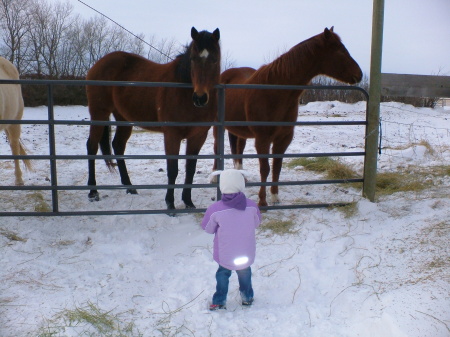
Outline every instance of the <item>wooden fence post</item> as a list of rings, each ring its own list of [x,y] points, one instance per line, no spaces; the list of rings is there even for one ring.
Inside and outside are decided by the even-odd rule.
[[[384,0],[374,0],[373,5],[372,32],[371,60],[370,75],[370,82],[369,97],[366,136],[366,152],[364,168],[364,175],[363,196],[374,202],[375,198],[377,163],[379,129],[380,109],[381,68],[382,52],[383,29],[384,9]]]

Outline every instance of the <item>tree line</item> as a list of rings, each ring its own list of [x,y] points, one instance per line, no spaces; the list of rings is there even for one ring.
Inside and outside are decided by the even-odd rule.
[[[157,62],[166,62],[174,56],[176,43],[172,40],[164,40],[156,41],[155,37],[151,36],[148,44],[144,42],[145,37],[142,33],[134,36],[125,31],[119,26],[111,24],[107,19],[101,16],[84,19],[78,14],[74,14],[73,7],[68,1],[48,2],[44,0],[0,0],[0,27],[1,31],[0,52],[18,68],[20,74],[26,75],[31,74],[40,77],[62,78],[67,77],[83,77],[96,61],[107,53],[117,50],[124,50],[141,55]],[[148,46],[153,45],[164,53],[159,52]]]
[[[141,55],[156,62],[168,62],[179,51],[174,40],[165,39],[157,40],[154,35],[148,38],[149,43],[145,42],[146,37],[142,33],[135,36],[131,35],[119,26],[112,24],[103,16],[99,16],[86,19],[74,13],[72,5],[67,1],[48,2],[44,0],[0,0],[0,54],[13,63],[17,68],[23,79],[84,79],[87,72],[101,57],[110,52],[118,50],[124,50]],[[71,86],[55,88],[55,104],[81,104],[85,103],[84,89]],[[44,104],[46,97],[46,87],[24,85],[23,89],[26,106]],[[65,99],[63,93],[67,95]]]
[[[48,2],[44,0],[0,0],[0,54],[14,64],[18,69],[22,79],[56,79],[71,80],[84,79],[89,69],[103,56],[113,51],[122,50],[138,54],[156,62],[165,63],[174,58],[180,50],[174,40],[164,39],[157,40],[154,35],[147,38],[142,34],[132,35],[119,26],[111,23],[103,15],[86,19],[75,13],[69,1]],[[353,91],[329,90],[306,90],[299,103],[335,100],[351,103],[364,99],[360,93]],[[62,105],[87,104],[84,86],[54,86],[54,104]],[[24,99],[27,106],[47,105],[47,90],[46,86],[30,85],[22,85]],[[313,80],[313,85],[339,85],[337,81],[324,77],[318,77]],[[417,105],[430,105],[434,103],[419,99],[404,98],[405,103]],[[223,59],[223,69],[234,66],[228,53]],[[366,75],[360,85],[368,91],[369,83]],[[396,101],[402,101],[400,97]]]

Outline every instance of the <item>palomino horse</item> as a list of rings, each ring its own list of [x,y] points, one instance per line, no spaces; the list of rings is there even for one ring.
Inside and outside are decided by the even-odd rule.
[[[91,121],[108,121],[111,113],[117,121],[170,122],[186,122],[186,126],[143,127],[148,130],[162,132],[164,136],[165,154],[170,155],[179,155],[181,140],[186,139],[186,155],[198,155],[207,137],[209,126],[188,126],[189,122],[211,122],[215,120],[217,108],[217,93],[213,86],[219,83],[220,75],[220,33],[218,28],[212,33],[205,31],[198,32],[193,26],[191,32],[192,41],[183,53],[167,64],[157,64],[140,56],[124,52],[112,52],[101,59],[88,71],[87,80],[120,81],[166,82],[192,83],[193,88],[140,87],[102,86],[88,85],[86,90]],[[87,143],[87,155],[95,155],[100,147],[104,155],[111,155],[111,148],[109,138],[109,130],[107,126],[92,125]],[[132,132],[132,126],[117,126],[112,145],[115,155],[124,155],[126,144]],[[178,159],[167,159],[168,184],[175,184],[178,173]],[[186,159],[186,169],[185,184],[192,184],[196,166],[197,159]],[[131,185],[124,159],[117,161],[122,184]],[[182,199],[187,208],[196,208],[191,199],[191,188],[183,188]],[[168,188],[165,199],[168,209],[174,209],[174,188]],[[88,185],[96,185],[94,160],[89,160],[89,174]],[[99,200],[98,190],[90,190],[89,200]],[[126,193],[136,194],[137,190],[129,188]],[[107,160],[107,165],[112,166],[111,162]]]
[[[221,76],[221,84],[268,84],[291,85],[307,85],[316,75],[326,75],[346,83],[353,84],[358,83],[362,78],[362,72],[359,66],[348,52],[338,35],[334,33],[332,28],[298,44],[269,64],[263,66],[257,70],[250,68],[232,68],[223,72]],[[244,89],[228,89],[226,95],[225,121],[234,121],[293,122],[297,121],[299,98],[303,90],[266,90]],[[255,147],[258,154],[268,154],[272,145],[272,154],[284,154],[293,138],[294,132],[294,126],[227,126],[232,154],[243,154],[247,138],[255,138]],[[261,182],[266,182],[270,169],[268,158],[259,158]],[[278,182],[282,164],[282,158],[273,158],[272,181]],[[267,206],[265,186],[261,186],[259,193],[259,206]],[[279,202],[277,185],[271,186],[272,202]],[[242,169],[242,160],[235,160],[235,168]],[[214,133],[217,142],[217,128]],[[217,144],[214,150],[217,154]]]
[[[21,86],[14,84],[2,84],[0,87],[0,120],[20,120],[23,115],[24,104],[22,96]],[[21,124],[0,124],[0,131],[4,130],[10,144],[12,155],[26,155],[26,152],[20,140],[21,130]],[[18,71],[14,65],[3,57],[0,57],[0,79],[19,80],[19,75]],[[24,185],[22,177],[22,173],[19,160],[15,158],[14,162],[15,166],[15,185]],[[31,170],[31,162],[28,160],[23,160],[26,168]]]

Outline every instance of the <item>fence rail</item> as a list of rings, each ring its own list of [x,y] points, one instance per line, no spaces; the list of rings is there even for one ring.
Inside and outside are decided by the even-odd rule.
[[[16,186],[0,186],[0,190],[10,191],[15,190],[46,190],[52,192],[52,212],[0,212],[0,216],[60,216],[142,214],[191,213],[204,212],[205,208],[168,210],[164,209],[132,210],[71,211],[60,211],[58,201],[58,191],[69,190],[86,190],[95,188],[99,190],[118,189],[127,189],[131,186],[117,185],[78,186],[64,185],[59,185],[57,181],[57,168],[56,161],[61,160],[115,159],[218,159],[218,169],[223,169],[224,160],[239,158],[281,158],[318,157],[365,156],[365,152],[300,153],[296,154],[256,154],[228,155],[224,154],[224,132],[226,126],[260,126],[269,125],[286,126],[337,125],[342,126],[367,125],[367,118],[363,121],[342,121],[288,122],[224,122],[225,102],[225,93],[226,89],[295,90],[309,90],[313,89],[332,90],[352,90],[359,91],[368,103],[368,96],[366,91],[360,87],[348,86],[301,86],[220,84],[216,86],[218,93],[218,118],[216,122],[206,123],[202,122],[188,123],[193,126],[214,126],[218,127],[219,143],[219,153],[215,155],[105,155],[62,155],[56,154],[55,134],[54,129],[55,125],[108,125],[117,126],[121,125],[154,127],[169,126],[186,126],[186,123],[168,122],[139,122],[105,121],[83,121],[55,120],[53,106],[53,87],[57,85],[78,85],[121,86],[191,88],[191,84],[179,83],[138,82],[94,81],[39,80],[0,80],[0,84],[9,84],[46,85],[48,89],[48,120],[0,120],[0,124],[34,124],[49,125],[49,155],[30,155],[24,156],[0,155],[0,160],[25,159],[50,161],[50,185]],[[316,180],[283,182],[247,183],[247,186],[270,186],[334,184],[345,183],[364,183],[364,178],[360,178],[341,180]],[[189,187],[190,188],[217,188],[218,198],[220,194],[218,184],[183,184],[169,185],[165,184],[147,185],[133,185],[133,189],[160,189]],[[289,205],[276,205],[261,207],[262,210],[287,209],[318,208],[343,205],[344,203],[324,203],[319,204]]]

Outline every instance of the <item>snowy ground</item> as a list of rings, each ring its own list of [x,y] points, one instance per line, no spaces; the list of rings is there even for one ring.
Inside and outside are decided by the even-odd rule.
[[[227,312],[211,313],[205,309],[214,291],[216,265],[212,258],[212,237],[200,229],[201,214],[163,215],[134,215],[66,217],[1,217],[0,223],[0,336],[107,336],[85,322],[70,322],[67,313],[85,310],[115,317],[119,325],[111,336],[298,336],[316,336],[437,337],[450,336],[450,188],[449,176],[442,178],[442,185],[420,192],[399,193],[380,197],[375,204],[363,199],[359,189],[339,185],[281,187],[280,196],[283,203],[356,202],[357,212],[349,217],[339,209],[303,209],[299,211],[270,211],[263,214],[263,225],[278,219],[295,224],[290,234],[278,235],[262,230],[258,232],[257,259],[252,268],[256,303],[249,310],[240,307],[236,275],[231,278]],[[412,166],[426,169],[450,163],[450,111],[442,108],[420,109],[398,103],[383,103],[381,109],[384,150],[379,159],[379,171],[399,171]],[[298,128],[288,153],[362,151],[364,140],[364,126],[312,126]],[[124,191],[103,191],[99,203],[87,201],[87,191],[65,191],[60,193],[60,210],[137,209],[164,208],[164,190],[141,190],[139,195],[125,195]],[[365,103],[319,102],[300,107],[298,120],[364,120]],[[49,207],[51,200],[48,192],[2,191],[0,195],[0,211],[27,211]],[[56,126],[57,154],[84,154],[88,128],[84,126]],[[129,160],[128,167],[133,184],[162,183],[166,181],[165,161]],[[128,143],[127,154],[163,154],[162,135],[136,131]],[[84,185],[87,181],[87,162],[82,160],[58,162],[58,182],[62,185]],[[48,134],[46,125],[24,125],[22,139],[31,154],[48,154]],[[25,185],[49,185],[48,161],[34,161],[34,172],[24,172]],[[86,107],[55,107],[56,119],[88,119]],[[320,175],[300,169],[283,168],[281,180],[319,179]],[[207,207],[215,196],[215,189],[194,189],[193,200],[199,208]],[[97,184],[119,184],[119,175],[110,175],[103,162],[97,161]],[[5,186],[14,182],[12,161],[0,161],[0,178]],[[212,160],[200,160],[194,183],[207,183]],[[46,119],[46,107],[26,109],[24,119]],[[257,160],[247,160],[244,167],[258,181]],[[363,158],[347,156],[344,160],[360,172]],[[208,137],[201,154],[212,154],[212,137]],[[9,154],[9,148],[2,134],[0,154]],[[248,196],[257,201],[257,188],[248,188]],[[181,207],[180,190],[176,190],[177,204]],[[179,181],[185,177],[181,163]],[[249,142],[247,154],[255,151]]]

